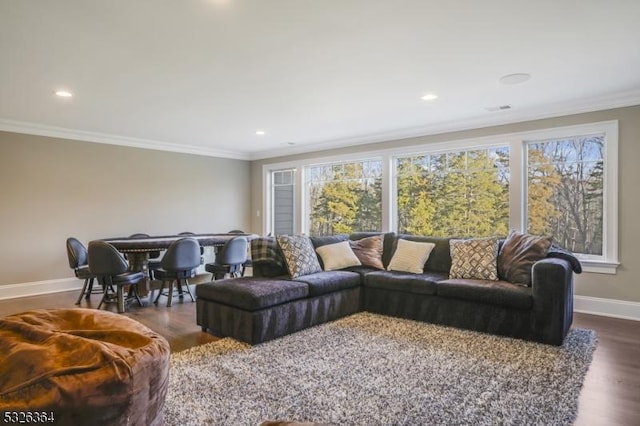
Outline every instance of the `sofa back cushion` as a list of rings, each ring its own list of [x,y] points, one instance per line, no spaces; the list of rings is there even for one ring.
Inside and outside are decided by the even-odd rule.
[[[449,241],[452,238],[444,237],[418,236],[406,234],[400,234],[393,240],[393,252],[397,244],[396,240],[400,238],[416,242],[426,242],[435,244],[424,267],[424,272],[430,272],[449,273],[451,266],[451,258]]]

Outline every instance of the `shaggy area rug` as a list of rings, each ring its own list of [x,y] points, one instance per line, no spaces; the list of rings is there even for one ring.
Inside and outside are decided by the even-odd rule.
[[[229,338],[189,349],[172,355],[170,384],[164,410],[165,423],[169,425],[256,425],[265,420],[291,420],[342,425],[418,425],[571,424],[576,417],[579,393],[596,345],[595,331],[572,328],[562,347],[545,345],[366,313],[359,313],[343,319],[308,329],[280,339],[252,347]]]

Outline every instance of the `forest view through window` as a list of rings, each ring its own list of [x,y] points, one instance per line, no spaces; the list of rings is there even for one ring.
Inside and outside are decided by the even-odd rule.
[[[508,234],[509,221],[509,146],[497,147],[396,158],[396,190],[397,230],[401,233],[436,236],[478,237]]]
[[[366,160],[361,161],[323,165],[307,167],[306,171],[309,220],[309,233],[314,236],[318,236],[365,231],[381,231],[382,195],[381,185],[382,175],[382,164],[380,160]]]
[[[603,199],[604,135],[597,135],[528,143],[527,148],[528,171],[527,200],[527,228],[529,233],[538,234],[553,235],[555,243],[574,252],[589,255],[603,255]]]

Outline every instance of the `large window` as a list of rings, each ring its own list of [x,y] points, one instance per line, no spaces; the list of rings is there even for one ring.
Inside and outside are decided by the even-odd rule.
[[[354,162],[339,163],[311,166],[306,168],[306,173],[308,209],[308,231],[310,235],[327,235],[360,231],[381,231],[382,194],[381,190],[382,170],[381,160],[366,160]]]
[[[588,256],[594,255],[599,256],[603,254],[603,224],[604,202],[603,196],[604,184],[604,146],[605,136],[600,135],[531,142],[527,144],[527,231],[536,234],[553,235],[555,242],[563,247]]]
[[[617,193],[618,122],[610,121],[470,139],[355,154],[338,158],[312,159],[264,166],[266,182],[273,182],[273,190],[283,184],[280,202],[275,195],[267,213],[271,217],[282,216],[282,226],[265,220],[267,232],[324,235],[362,231],[385,231],[421,235],[465,237],[506,236],[510,230],[553,236],[554,244],[573,251],[580,259],[586,271],[614,273],[618,264]],[[292,173],[288,176],[270,176],[274,170]]]
[[[475,236],[506,235],[509,225],[509,146],[437,153],[395,158],[395,176],[397,223],[397,232],[422,235],[470,237]]]

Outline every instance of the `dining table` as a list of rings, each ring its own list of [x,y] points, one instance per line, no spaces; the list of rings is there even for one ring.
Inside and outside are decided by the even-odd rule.
[[[151,290],[148,269],[149,253],[160,250],[165,250],[174,242],[182,238],[188,237],[196,239],[202,247],[214,247],[214,249],[222,247],[226,242],[235,237],[242,236],[246,237],[249,241],[258,237],[256,234],[246,233],[200,233],[196,234],[182,234],[142,237],[117,237],[105,238],[98,240],[109,243],[122,253],[126,254],[129,264],[129,269],[133,271],[142,271],[145,275],[145,280],[138,286],[138,290],[141,297],[146,297]]]

